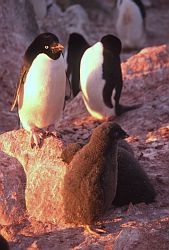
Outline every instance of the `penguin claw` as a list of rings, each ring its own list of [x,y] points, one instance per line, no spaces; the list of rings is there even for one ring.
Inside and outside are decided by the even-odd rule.
[[[96,237],[100,237],[102,233],[103,234],[107,233],[107,231],[100,228],[96,228],[95,230],[90,227],[92,226],[88,225],[85,225],[85,230],[92,235]]]
[[[46,135],[48,136],[51,135],[58,138],[59,139],[63,138],[62,137],[62,135],[56,130],[54,125],[50,125],[47,129],[46,131]]]
[[[34,131],[33,133],[32,131],[30,142],[30,143],[32,150],[35,146],[39,148],[42,146],[43,137],[44,135],[42,131]]]

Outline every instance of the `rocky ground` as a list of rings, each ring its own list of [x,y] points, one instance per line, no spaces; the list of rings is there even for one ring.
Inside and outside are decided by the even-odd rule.
[[[1,107],[0,118],[0,130],[2,134],[0,136],[0,147],[5,153],[1,153],[1,158],[0,162],[1,168],[1,203],[0,208],[1,218],[0,223],[1,234],[8,239],[11,249],[15,250],[32,249],[41,249],[45,250],[52,249],[94,249],[103,249],[107,250],[112,249],[118,250],[125,249],[149,250],[150,249],[169,249],[169,127],[169,49],[168,45],[161,45],[169,43],[169,36],[167,31],[169,26],[168,5],[159,1],[147,10],[147,47],[155,46],[151,48],[146,48],[139,53],[131,57],[129,54],[123,54],[124,61],[122,65],[124,81],[124,87],[121,102],[127,104],[142,103],[142,107],[137,110],[127,113],[120,117],[113,119],[117,122],[127,131],[130,136],[128,140],[134,150],[136,156],[140,163],[148,174],[154,186],[157,193],[156,202],[150,205],[142,203],[134,206],[124,207],[116,209],[112,208],[105,216],[101,222],[104,224],[107,233],[99,237],[94,237],[89,234],[82,228],[64,226],[60,227],[53,222],[49,223],[37,220],[37,213],[31,210],[31,200],[29,200],[28,194],[35,185],[30,181],[36,178],[34,166],[40,176],[41,172],[36,165],[36,161],[38,154],[32,153],[24,146],[24,141],[27,137],[23,134],[17,134],[17,131],[7,133],[3,133],[18,128],[18,118],[16,113],[11,113],[8,111],[11,103],[13,82],[7,88],[6,81],[10,79],[10,66],[5,71],[0,70],[1,91],[0,103]],[[59,130],[63,136],[63,143],[78,142],[86,143],[90,137],[92,130],[100,123],[87,113],[80,94],[67,105],[62,120],[59,125]],[[114,26],[113,19],[110,14],[94,10],[90,12],[91,28],[91,32],[88,38],[92,42],[103,33],[110,33]],[[48,139],[45,145],[47,152],[51,154],[50,149],[54,142]],[[21,144],[14,142],[15,135],[21,135]],[[28,203],[29,201],[29,210],[32,214],[28,213],[25,206],[25,196]],[[19,152],[20,147],[24,150],[19,156]],[[11,157],[11,155],[16,157],[21,163]],[[50,164],[54,162],[54,158],[50,158]],[[16,52],[21,50],[17,46]],[[16,72],[15,71],[14,77],[11,81],[14,81]],[[1,64],[0,69],[4,66]]]

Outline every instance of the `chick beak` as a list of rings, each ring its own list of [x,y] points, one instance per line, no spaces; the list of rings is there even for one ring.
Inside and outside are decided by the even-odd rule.
[[[51,48],[55,53],[59,52],[63,52],[61,51],[65,48],[64,47],[62,44],[58,43],[54,43],[51,47]]]
[[[128,138],[129,136],[126,132],[124,135],[124,139]]]

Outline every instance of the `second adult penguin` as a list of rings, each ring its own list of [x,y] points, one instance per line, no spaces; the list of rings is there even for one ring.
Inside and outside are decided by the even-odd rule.
[[[121,47],[121,41],[115,36],[110,34],[103,37],[100,42],[98,42],[91,47],[86,50],[81,60],[80,71],[80,82],[84,100],[86,107],[90,114],[98,119],[102,119],[105,117],[111,117],[115,115],[120,115],[125,112],[139,107],[141,105],[124,106],[119,103],[123,84],[121,66],[120,57]]]
[[[64,60],[62,55],[62,51],[64,47],[60,44],[58,38],[54,34],[50,33],[43,33],[38,36],[34,40],[27,49],[25,53],[24,58],[16,91],[13,103],[11,110],[15,107],[16,102],[18,102],[18,107],[19,115],[22,125],[24,129],[30,132],[31,136],[31,146],[37,145],[40,146],[42,137],[43,137],[42,129],[53,131],[56,123],[60,117],[64,106],[66,87],[66,78],[65,65]]]

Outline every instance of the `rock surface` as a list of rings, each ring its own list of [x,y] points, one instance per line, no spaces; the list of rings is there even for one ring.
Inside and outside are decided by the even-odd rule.
[[[60,146],[57,145],[63,143],[52,137],[46,139],[41,149],[37,148],[33,149],[30,147],[29,138],[29,134],[22,129],[21,130],[9,132],[0,136],[0,147],[3,151],[12,156],[18,159],[22,165],[26,175],[26,180],[27,184],[26,186],[25,195],[21,198],[25,198],[27,211],[31,217],[34,217],[38,220],[44,222],[48,222],[60,224],[63,224],[64,218],[64,214],[62,196],[63,177],[65,176],[67,166],[64,164],[60,158],[60,155],[62,151]],[[20,179],[20,176],[17,177]],[[17,211],[15,214],[17,215]]]
[[[25,201],[25,197],[26,177],[24,171],[21,165],[15,158],[13,158],[1,151],[0,152],[0,224],[3,225],[9,225],[15,223],[17,223],[24,218],[26,209]]]
[[[3,126],[3,122],[0,123],[1,130],[6,131],[6,125],[9,127],[7,128],[12,130],[13,126],[17,126],[17,116],[14,114],[9,112],[11,105],[12,99],[14,95],[14,90],[17,83],[18,75],[22,60],[23,55],[26,48],[30,42],[37,34],[39,29],[35,19],[33,9],[28,1],[16,1],[18,0],[11,1],[7,0],[7,1],[1,3],[0,8],[0,20],[1,18],[0,26],[0,30],[1,36],[0,43],[1,53],[0,74],[1,90],[3,93],[0,97],[0,107],[1,111],[0,116],[0,120],[4,121],[5,126]],[[11,122],[11,118],[15,122],[12,126]]]

